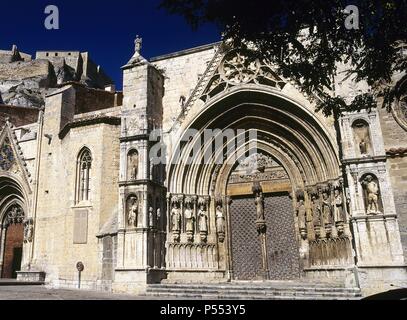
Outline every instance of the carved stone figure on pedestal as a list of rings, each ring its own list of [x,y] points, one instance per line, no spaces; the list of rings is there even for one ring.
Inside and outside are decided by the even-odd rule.
[[[376,214],[380,213],[379,206],[379,187],[377,183],[374,180],[372,175],[368,175],[363,181],[363,185],[366,190],[367,204],[367,213],[370,214]]]
[[[317,195],[318,194],[312,194],[312,210],[313,224],[316,237],[317,238],[319,238],[321,235],[321,210],[320,201]]]
[[[256,228],[258,232],[259,235],[264,234],[266,233],[267,229],[264,212],[264,199],[261,186],[259,183],[255,183],[252,190],[255,195],[256,215],[257,218],[256,223]]]
[[[178,199],[173,199],[173,207],[171,211],[171,230],[173,234],[173,239],[176,243],[180,240],[181,226],[181,214],[178,203]]]
[[[186,201],[186,208],[184,214],[185,219],[185,223],[187,238],[188,242],[193,242],[194,238],[195,223],[195,219],[194,215],[193,210],[191,207],[191,203],[190,201]]]
[[[128,157],[128,174],[129,180],[133,180],[131,181],[137,180],[138,174],[138,170],[139,158],[137,150],[133,150],[129,152]]]
[[[138,226],[136,225],[137,223],[138,207],[137,198],[135,197],[133,197],[129,199],[130,206],[128,214],[128,227],[132,228]]]
[[[334,218],[338,233],[341,235],[344,231],[344,224],[345,218],[344,213],[343,200],[342,195],[338,189],[337,188],[334,192],[334,203],[333,201],[334,207]]]
[[[199,221],[198,225],[201,239],[202,242],[206,242],[207,241],[208,229],[208,219],[205,207],[202,203],[198,212],[198,217]]]
[[[328,237],[330,236],[332,229],[332,206],[330,198],[329,200],[329,195],[327,191],[323,191],[322,211],[322,216],[323,224]]]
[[[225,220],[222,207],[219,203],[216,208],[216,225],[219,242],[223,243],[225,239]]]
[[[299,227],[300,233],[302,238],[305,240],[307,236],[306,216],[306,209],[304,201],[304,199],[300,197],[299,200],[299,202],[297,206],[297,212]]]

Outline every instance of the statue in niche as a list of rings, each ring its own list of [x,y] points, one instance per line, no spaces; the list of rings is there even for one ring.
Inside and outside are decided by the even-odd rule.
[[[353,124],[353,128],[355,143],[359,148],[360,155],[363,156],[367,156],[370,154],[371,150],[371,143],[369,125],[363,120],[358,120]]]
[[[329,226],[332,225],[332,207],[328,192],[324,191],[323,193],[322,210],[322,217],[323,223],[325,226]]]
[[[138,152],[135,150],[134,150],[130,152],[128,156],[128,175],[131,181],[137,180],[138,175],[139,157]]]
[[[174,201],[173,202],[173,207],[171,211],[171,230],[173,234],[173,237],[174,241],[179,241],[180,239],[181,225],[181,215],[179,207],[178,200]]]
[[[149,227],[151,228],[155,228],[156,225],[155,224],[154,211],[153,207],[149,207]]]
[[[137,199],[136,197],[133,197],[129,199],[130,206],[128,214],[128,226],[131,227],[136,227],[137,225],[138,206]]]
[[[222,207],[219,203],[216,208],[216,215],[215,213],[216,219],[216,226],[217,230],[218,238],[221,243],[223,243],[225,239],[225,220]]]
[[[205,209],[205,205],[202,201],[200,204],[200,207],[198,213],[198,220],[199,218],[198,226],[202,242],[206,242],[208,233],[208,218],[207,213]]]
[[[306,209],[305,205],[304,200],[303,198],[299,198],[299,202],[297,206],[297,213],[299,226],[301,237],[305,240],[307,235],[306,218]]]
[[[363,182],[363,185],[366,191],[367,205],[367,213],[370,214],[376,214],[380,213],[379,206],[379,188],[378,183],[375,182],[373,176],[371,175],[367,175]]]
[[[362,139],[359,145],[360,149],[361,156],[362,155],[367,155],[368,153],[367,149],[367,145],[364,139]]]
[[[159,207],[156,211],[157,226],[159,229],[160,231],[162,227],[161,218],[161,210]]]
[[[191,207],[191,202],[189,201],[187,202],[186,203],[186,208],[184,213],[186,230],[187,238],[188,242],[193,242],[194,237],[195,223],[195,219],[194,215],[193,210]]]

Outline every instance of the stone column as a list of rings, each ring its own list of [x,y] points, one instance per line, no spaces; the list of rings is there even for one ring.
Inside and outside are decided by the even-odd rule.
[[[3,269],[4,258],[5,242],[6,230],[7,230],[2,224],[0,227],[0,277],[1,277]]]
[[[232,202],[232,198],[229,196],[225,196],[224,202],[225,204],[225,209],[226,231],[226,247],[227,247],[225,260],[226,260],[227,279],[229,281],[233,280],[233,259],[232,255],[231,226],[231,219],[230,206]]]

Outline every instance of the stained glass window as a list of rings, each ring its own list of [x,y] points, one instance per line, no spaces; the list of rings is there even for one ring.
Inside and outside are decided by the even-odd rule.
[[[1,170],[7,171],[10,170],[15,160],[14,154],[12,149],[10,140],[6,137],[0,149],[0,166]]]

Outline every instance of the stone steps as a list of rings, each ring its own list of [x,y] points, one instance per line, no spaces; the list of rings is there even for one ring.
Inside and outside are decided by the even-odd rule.
[[[40,286],[45,284],[45,282],[43,281],[34,282],[24,281],[20,281],[13,279],[0,279],[0,286]]]
[[[147,296],[158,297],[213,300],[211,299],[235,299],[239,300],[243,299],[250,300],[258,299],[262,300],[347,300],[360,299],[361,295],[360,290],[355,288],[333,287],[326,285],[304,285],[289,283],[285,285],[283,283],[257,284],[235,284],[230,284],[170,284],[149,285],[146,292]]]

